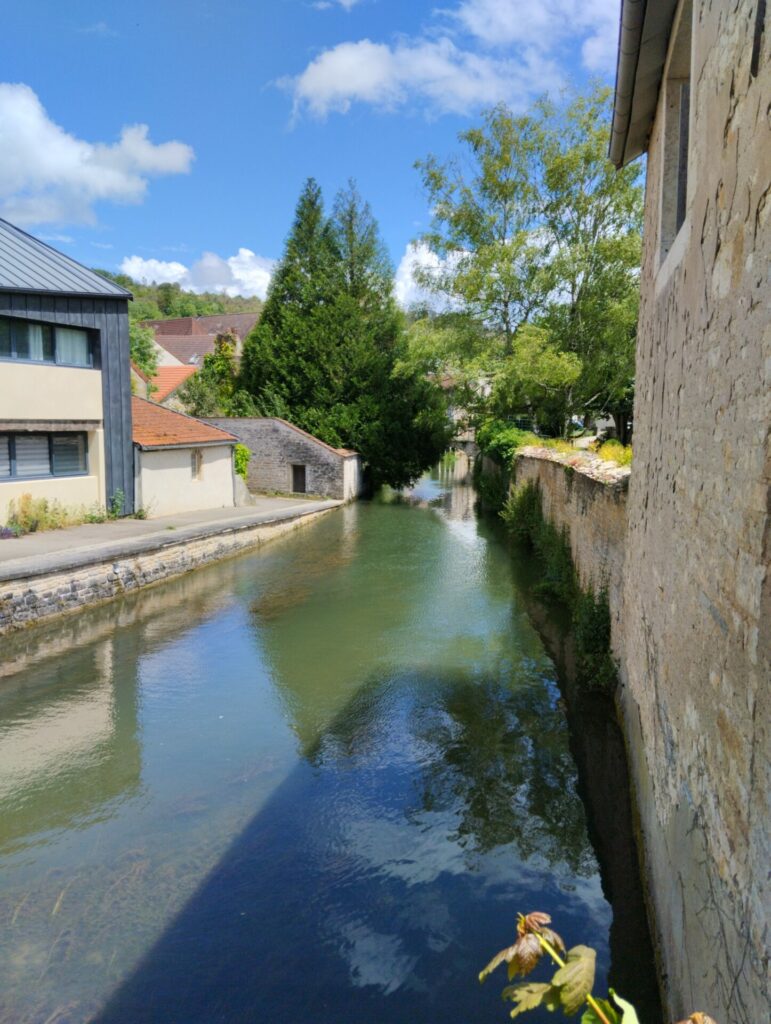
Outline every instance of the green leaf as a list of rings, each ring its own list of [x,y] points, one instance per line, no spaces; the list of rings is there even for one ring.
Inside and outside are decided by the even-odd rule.
[[[622,1009],[621,1024],[639,1024],[639,1019],[633,1005],[621,997],[612,989],[609,989],[610,995],[614,1002]]]
[[[623,1024],[617,1009],[611,1005],[610,1001],[603,999],[596,999],[596,1000],[610,1024]],[[581,1018],[581,1024],[604,1024],[592,1006],[588,1006]]]
[[[556,972],[553,978],[553,984],[560,989],[560,998],[565,1013],[569,1015],[577,1012],[585,1001],[592,988],[594,982],[596,953],[593,949],[579,944],[568,951],[565,965]]]
[[[531,982],[507,987],[502,991],[502,998],[518,1004],[511,1012],[511,1017],[513,1018],[526,1011],[537,1007],[546,1000],[552,989],[551,984]]]

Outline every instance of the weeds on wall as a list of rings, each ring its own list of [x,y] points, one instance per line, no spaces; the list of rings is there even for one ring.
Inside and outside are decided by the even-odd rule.
[[[631,465],[633,456],[633,451],[631,446],[625,446],[616,440],[608,440],[596,448],[592,448],[597,456],[605,461],[613,462],[621,466]]]
[[[235,473],[245,480],[247,479],[248,467],[252,455],[252,451],[245,445],[239,443],[234,446],[233,453]]]
[[[532,548],[541,564],[542,577],[535,591],[542,596],[556,599],[567,605],[571,615],[577,662],[577,681],[583,686],[611,691],[618,680],[610,648],[610,614],[607,591],[603,588],[597,593],[582,588],[574,567],[567,530],[559,531],[543,516],[541,493],[536,484],[529,482],[508,496],[499,514],[515,537]]]

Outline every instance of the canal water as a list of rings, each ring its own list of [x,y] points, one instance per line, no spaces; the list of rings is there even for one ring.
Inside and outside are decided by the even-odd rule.
[[[0,1021],[4,1024],[256,1024],[465,1024],[508,1020],[501,973],[480,986],[476,974],[495,951],[513,941],[517,911],[547,911],[568,944],[588,943],[598,948],[598,985],[603,991],[611,961],[611,912],[590,833],[565,704],[554,665],[527,609],[528,566],[508,549],[496,524],[477,517],[465,463],[449,461],[408,492],[344,508],[263,549],[2,643],[0,666]],[[554,1015],[538,1011],[529,1020],[554,1022]],[[643,954],[633,972],[646,975]]]

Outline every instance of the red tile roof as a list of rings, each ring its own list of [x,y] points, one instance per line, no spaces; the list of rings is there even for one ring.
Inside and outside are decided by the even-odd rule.
[[[183,317],[164,320],[156,320],[144,321],[143,326],[151,326],[158,337],[163,335],[184,336],[212,336],[232,329],[243,339],[251,331],[259,316],[259,311],[251,312],[224,314],[194,317]]]
[[[237,438],[225,431],[194,418],[165,408],[147,400],[132,396],[133,442],[142,448],[206,445],[216,443],[225,444],[237,442]]]
[[[189,377],[197,372],[197,367],[192,365],[182,366],[172,366],[160,366],[151,382],[155,389],[152,394],[152,399],[157,402],[161,402],[185,382]]]
[[[216,337],[207,335],[167,335],[157,334],[155,339],[157,344],[176,358],[182,365],[194,365],[198,367],[202,364],[204,356],[214,351]]]

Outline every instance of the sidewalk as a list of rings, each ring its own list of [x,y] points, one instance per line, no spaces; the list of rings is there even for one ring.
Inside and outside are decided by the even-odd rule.
[[[32,577],[139,554],[182,542],[297,518],[341,505],[338,500],[317,500],[257,496],[254,505],[184,513],[144,520],[126,519],[28,534],[20,538],[0,540],[0,583]]]

